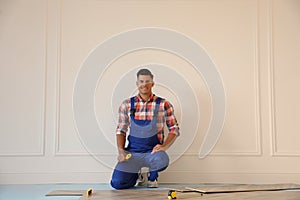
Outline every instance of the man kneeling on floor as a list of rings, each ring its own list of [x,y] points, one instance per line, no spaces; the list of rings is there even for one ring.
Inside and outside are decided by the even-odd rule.
[[[137,79],[136,84],[139,94],[123,101],[119,108],[119,116],[116,134],[118,153],[118,162],[112,175],[111,186],[117,189],[125,189],[130,188],[136,185],[141,186],[158,187],[158,172],[165,170],[169,164],[169,157],[165,151],[172,145],[179,133],[179,127],[174,112],[173,106],[166,100],[152,93],[152,89],[154,85],[153,78],[153,74],[147,69],[142,69],[137,72]],[[169,133],[166,139],[164,141],[164,125],[167,125]],[[140,173],[142,167],[149,167],[149,173]],[[129,126],[130,130],[128,137],[128,144],[125,149],[126,137]]]

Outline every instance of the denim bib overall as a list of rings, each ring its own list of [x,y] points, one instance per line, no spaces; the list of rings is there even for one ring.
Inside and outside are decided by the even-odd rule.
[[[130,119],[131,117],[130,133],[128,137],[128,142],[129,142],[128,146],[126,150],[130,152],[141,153],[151,152],[154,146],[155,146],[160,143],[157,136],[158,131],[157,130],[157,119],[158,111],[161,100],[162,99],[158,97],[156,101],[155,109],[153,115],[152,120],[137,120],[134,118],[135,112],[134,101],[134,97],[131,98],[131,102]]]
[[[143,167],[149,167],[150,173],[149,180],[154,181],[158,176],[158,172],[162,171],[166,169],[169,163],[169,158],[165,151],[159,151],[151,154],[153,148],[158,144],[160,144],[157,134],[157,117],[161,98],[157,97],[155,108],[153,115],[152,120],[138,120],[134,119],[135,110],[134,103],[134,97],[130,98],[131,104],[130,116],[131,120],[130,129],[130,133],[128,136],[128,145],[125,151],[129,152],[133,155],[129,160],[117,164],[112,176],[111,186],[117,189],[124,189],[129,188],[134,186],[138,178],[138,174],[139,170]]]

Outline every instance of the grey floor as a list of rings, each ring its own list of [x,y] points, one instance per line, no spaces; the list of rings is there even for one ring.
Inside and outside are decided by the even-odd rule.
[[[79,198],[78,196],[73,197],[67,196],[69,197],[49,197],[45,196],[47,193],[53,190],[84,190],[90,188],[92,188],[96,190],[109,190],[112,188],[107,184],[35,184],[25,184],[19,185],[9,184],[7,185],[0,185],[0,200],[78,200]]]

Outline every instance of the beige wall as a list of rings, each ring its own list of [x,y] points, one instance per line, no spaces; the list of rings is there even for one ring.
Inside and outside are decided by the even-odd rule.
[[[300,22],[300,0],[238,0],[160,1],[48,0],[0,0],[0,85],[1,89],[0,164],[0,183],[6,183],[109,182],[115,155],[113,146],[116,115],[117,108],[122,99],[134,93],[134,75],[137,67],[149,63],[161,64],[163,68],[153,67],[157,83],[155,89],[156,93],[169,99],[175,107],[182,134],[169,153],[173,155],[171,167],[161,175],[160,182],[203,183],[213,182],[226,183],[265,183],[288,182],[300,183],[300,145],[299,106],[300,96],[298,87],[299,83]],[[93,145],[107,147],[107,151],[94,152],[107,163],[101,162],[91,156],[82,143],[83,133],[78,135],[73,117],[72,98],[75,83],[83,62],[98,45],[115,35],[131,30],[145,27],[156,27],[176,31],[192,39],[204,48],[219,71],[223,81],[227,100],[225,124],[219,140],[210,155],[199,160],[199,150],[208,129],[212,112],[211,97],[203,76],[189,63],[178,55],[156,49],[147,49],[131,52],[116,59],[99,78],[95,91],[95,113],[106,139],[95,141]],[[188,112],[193,100],[198,106],[194,113]],[[170,74],[181,78],[184,84],[177,84]],[[182,97],[193,93],[191,101],[187,101]],[[123,87],[132,93],[120,93]]]

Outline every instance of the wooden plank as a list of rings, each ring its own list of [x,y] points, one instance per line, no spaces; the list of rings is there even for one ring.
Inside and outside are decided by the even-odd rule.
[[[86,192],[86,190],[56,190],[52,191],[45,195],[48,196],[81,196],[85,194]]]
[[[235,185],[227,186],[229,185],[217,186],[207,186],[191,187],[187,187],[184,189],[197,192],[205,194],[214,193],[225,193],[240,192],[244,192],[263,191],[275,191],[293,189],[300,189],[300,185],[298,184],[243,184],[239,185]]]

